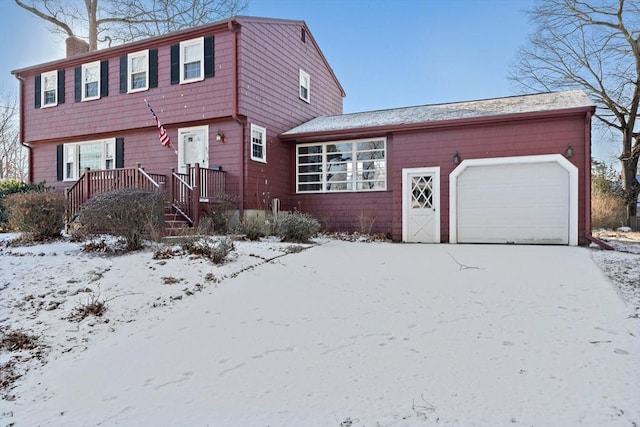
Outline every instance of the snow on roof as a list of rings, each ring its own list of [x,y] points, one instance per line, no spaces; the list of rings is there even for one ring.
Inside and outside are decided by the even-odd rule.
[[[451,120],[485,117],[509,114],[539,112],[586,107],[590,107],[595,105],[583,91],[576,90],[570,91],[549,93],[453,103],[417,106],[384,110],[329,116],[318,117],[283,133],[283,135],[294,135],[319,132],[336,131],[372,127],[402,125]]]

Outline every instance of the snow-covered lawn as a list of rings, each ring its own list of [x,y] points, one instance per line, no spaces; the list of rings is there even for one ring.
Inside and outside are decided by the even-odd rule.
[[[0,416],[1,425],[110,426],[398,426],[431,425],[458,426],[628,426],[640,424],[640,294],[640,250],[634,253],[608,252],[585,248],[481,245],[419,245],[353,242],[324,239],[302,251],[277,241],[237,242],[233,259],[221,266],[188,255],[153,260],[153,249],[120,256],[103,256],[81,252],[78,243],[61,242],[29,247],[2,247],[0,254],[0,326],[3,332],[20,330],[37,337],[46,348],[0,353],[0,364],[10,363],[18,373],[28,372],[2,393]],[[96,297],[107,305],[104,315],[78,321],[66,319]],[[618,280],[615,285],[602,271]]]

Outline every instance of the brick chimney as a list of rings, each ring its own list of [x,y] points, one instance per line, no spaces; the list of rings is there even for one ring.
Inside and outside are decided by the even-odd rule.
[[[66,39],[66,56],[67,58],[75,56],[81,54],[89,52],[89,43],[75,36],[71,36]]]

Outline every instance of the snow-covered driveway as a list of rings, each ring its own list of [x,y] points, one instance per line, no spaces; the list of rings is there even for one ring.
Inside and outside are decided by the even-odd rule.
[[[640,362],[639,319],[629,318],[630,311],[607,278],[592,261],[590,249],[566,247],[376,244],[331,241],[297,254],[288,255],[224,281],[216,288],[180,302],[180,308],[167,312],[165,317],[140,319],[92,344],[85,352],[68,354],[50,362],[37,376],[28,376],[16,390],[21,399],[11,405],[16,425],[221,426],[404,426],[427,425],[462,426],[629,426],[640,422]]]

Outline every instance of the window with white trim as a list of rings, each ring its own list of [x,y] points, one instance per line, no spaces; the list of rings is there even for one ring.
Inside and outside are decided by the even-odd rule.
[[[95,61],[95,62],[84,64],[82,66],[82,101],[94,100],[100,98],[100,80],[101,72],[100,61]]]
[[[346,141],[338,141],[326,143],[301,144],[296,147],[296,188],[298,193],[312,193],[386,190],[386,138]]]
[[[301,69],[299,71],[299,95],[300,99],[304,100],[305,102],[310,103],[310,77],[308,73]]]
[[[108,139],[64,144],[64,180],[77,180],[88,167],[93,170],[110,169],[115,169],[115,138]]]
[[[186,83],[203,80],[204,78],[204,37],[180,42],[180,83]]]
[[[50,71],[52,72],[43,73],[41,76],[41,108],[56,106],[58,103],[58,71]]]
[[[261,162],[266,163],[266,129],[257,125],[251,124],[251,160],[257,161]]]
[[[128,63],[127,71],[128,69],[128,93],[136,92],[146,90],[149,88],[149,51],[147,50],[142,51],[129,54],[127,58]]]

